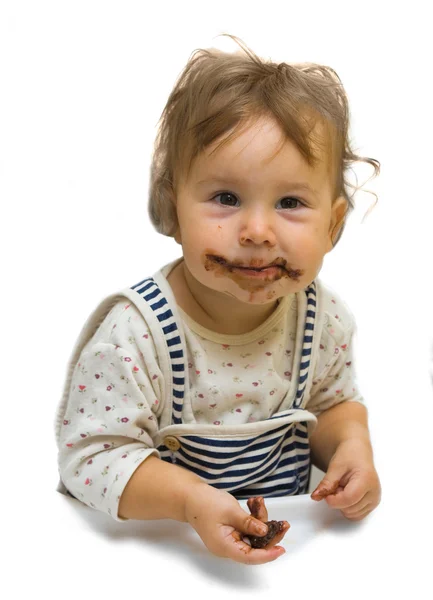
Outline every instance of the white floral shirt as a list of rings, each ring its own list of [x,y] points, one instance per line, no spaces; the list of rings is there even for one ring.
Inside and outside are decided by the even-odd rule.
[[[118,515],[119,501],[124,488],[138,466],[152,453],[159,457],[154,441],[164,409],[164,375],[158,362],[158,345],[162,343],[160,339],[154,339],[142,314],[132,302],[125,298],[119,300],[108,313],[83,348],[71,376],[67,406],[61,421],[58,462],[60,476],[67,490],[85,504],[111,515],[115,520],[124,521]],[[256,329],[241,335],[223,335],[203,328],[179,308],[187,351],[188,385],[182,418],[184,423],[211,424],[221,427],[262,421],[275,414],[285,397],[293,392],[292,381],[296,382],[293,364],[295,350],[298,310],[297,296],[293,294],[282,299],[270,317]],[[316,416],[343,400],[364,402],[356,386],[353,358],[354,319],[345,304],[321,283],[324,291],[319,309],[324,313],[318,354],[314,366],[313,381],[305,408]],[[178,260],[163,266],[160,272],[165,279]]]

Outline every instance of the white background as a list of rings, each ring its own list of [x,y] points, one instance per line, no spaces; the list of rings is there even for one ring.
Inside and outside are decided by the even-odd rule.
[[[431,48],[426,2],[395,3],[381,2],[208,2],[54,1],[24,2],[15,0],[0,3],[0,174],[2,283],[1,360],[3,544],[9,552],[7,575],[0,585],[11,585],[9,597],[19,598],[38,589],[50,598],[56,588],[62,598],[149,597],[161,582],[163,595],[261,597],[268,592],[284,597],[361,598],[399,592],[426,599],[431,591],[431,484],[433,395],[428,365],[433,334],[431,311],[432,277],[432,137]],[[327,257],[320,277],[343,297],[357,318],[356,352],[359,382],[368,404],[376,464],[383,486],[383,502],[371,517],[347,535],[323,535],[282,563],[229,571],[201,568],[200,561],[183,561],[172,552],[161,556],[158,569],[146,570],[146,556],[140,544],[105,536],[103,525],[93,530],[56,491],[57,473],[53,419],[62,388],[66,364],[78,334],[89,313],[104,296],[132,284],[181,254],[178,244],[154,232],[146,214],[150,156],[158,119],[172,87],[194,48],[215,46],[232,51],[238,46],[217,35],[224,32],[239,36],[259,55],[278,61],[311,61],[330,65],[339,73],[350,99],[352,119],[351,139],[359,154],[380,160],[383,173],[364,187],[378,195],[378,204],[361,224],[375,197],[359,191],[355,199],[357,206],[337,248]],[[370,169],[358,168],[360,183],[370,176]]]

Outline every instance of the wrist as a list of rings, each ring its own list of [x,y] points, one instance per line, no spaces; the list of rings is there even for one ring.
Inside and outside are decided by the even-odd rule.
[[[364,461],[373,462],[373,451],[368,434],[365,436],[353,436],[341,440],[337,446],[334,453],[334,457],[339,454],[343,453],[352,457],[356,457],[360,461]]]
[[[197,520],[198,514],[202,508],[208,504],[208,500],[207,496],[212,488],[210,485],[201,480],[193,482],[184,489],[182,500],[182,511],[183,521],[193,525],[195,520]]]

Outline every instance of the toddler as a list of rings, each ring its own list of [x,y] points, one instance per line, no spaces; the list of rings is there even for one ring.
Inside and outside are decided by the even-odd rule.
[[[58,490],[117,520],[168,518],[190,523],[212,554],[255,565],[277,559],[284,551],[279,537],[262,549],[251,548],[243,536],[263,536],[267,529],[262,521],[242,509],[238,499],[306,494],[312,463],[327,473],[311,496],[315,501],[323,500],[353,521],[365,518],[380,502],[380,484],[374,465],[365,405],[355,380],[352,341],[355,326],[353,316],[340,298],[317,278],[325,255],[337,244],[352,205],[345,179],[346,168],[355,161],[368,162],[379,174],[379,162],[353,154],[348,137],[349,113],[346,95],[337,74],[331,68],[314,64],[278,64],[261,59],[235,37],[242,50],[231,54],[214,49],[194,52],[169,97],[161,118],[151,168],[149,216],[158,233],[174,237],[183,254],[153,274],[140,273],[135,284],[104,299],[89,317],[80,334],[70,360],[62,400],[57,410],[56,427],[60,479]]]

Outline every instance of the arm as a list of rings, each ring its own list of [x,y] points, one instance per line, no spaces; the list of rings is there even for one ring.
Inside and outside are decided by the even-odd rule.
[[[318,426],[311,436],[310,443],[313,464],[326,471],[325,476],[311,495],[312,499],[319,501],[325,498],[329,506],[340,509],[346,518],[356,521],[363,519],[380,503],[381,489],[380,482],[373,463],[373,454],[367,424],[367,411],[362,404],[355,402],[343,402],[323,412],[318,418]]]
[[[342,402],[325,411],[318,416],[318,423],[316,428],[310,437],[310,441],[311,457],[313,464],[323,471],[327,470],[331,459],[335,453],[339,445],[346,440],[358,441],[372,461],[372,450],[368,428],[368,422],[367,411],[364,405],[358,402]]]
[[[181,467],[163,461],[155,456],[149,456],[137,469],[127,484],[121,496],[119,507],[119,517],[126,519],[151,520],[168,518],[183,522],[187,521],[185,514],[185,507],[187,495],[192,491],[194,486],[201,485],[206,485],[197,475]]]
[[[67,489],[79,500],[95,509],[107,513],[118,521],[118,503],[125,486],[138,467],[150,457],[159,454],[153,442],[158,430],[158,412],[161,406],[163,383],[154,346],[145,321],[137,310],[127,302],[122,300],[117,303],[99,326],[91,341],[83,349],[73,369],[68,386],[68,400],[60,429],[58,458],[59,474]]]

